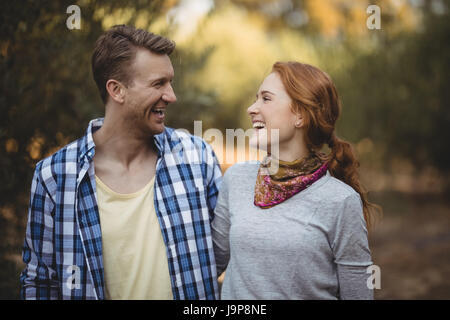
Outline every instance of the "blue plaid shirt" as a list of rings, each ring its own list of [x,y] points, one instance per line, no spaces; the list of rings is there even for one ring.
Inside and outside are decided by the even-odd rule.
[[[86,135],[37,164],[32,184],[27,227],[23,251],[23,260],[27,265],[20,278],[22,299],[105,299],[105,281],[102,254],[102,236],[97,202],[94,163],[95,146],[92,133],[103,125],[103,119],[95,119],[90,122]],[[211,147],[201,139],[178,130],[166,128],[164,132],[154,137],[158,152],[155,185],[155,207],[165,244],[174,299],[218,299],[217,275],[210,226],[221,180],[221,171],[216,157]]]

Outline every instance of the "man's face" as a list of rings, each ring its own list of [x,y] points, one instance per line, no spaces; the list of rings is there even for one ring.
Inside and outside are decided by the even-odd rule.
[[[171,83],[174,76],[174,71],[170,60],[168,56],[153,53],[145,49],[138,49],[135,59],[130,68],[131,76],[130,84],[126,90],[124,107],[127,120],[132,126],[132,128],[140,131],[145,135],[149,134],[154,135],[161,133],[164,129],[164,122],[166,109],[168,104],[176,101],[176,97],[173,90]]]

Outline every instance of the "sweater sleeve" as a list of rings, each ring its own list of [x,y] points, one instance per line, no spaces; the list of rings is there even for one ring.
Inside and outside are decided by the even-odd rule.
[[[228,175],[225,173],[220,189],[214,213],[214,218],[212,222],[212,230],[213,244],[216,261],[218,277],[220,276],[227,267],[230,257],[229,233],[230,227],[230,220],[228,196]]]
[[[367,273],[367,268],[372,264],[370,251],[368,241],[368,234],[363,214],[363,209],[361,200],[359,194],[355,193],[346,198],[341,204],[337,213],[337,221],[333,235],[332,248],[334,256],[334,261],[337,266],[337,270],[339,285],[339,297],[344,300],[348,299],[353,300],[360,299],[369,300],[373,300],[373,289],[368,288],[367,281],[371,275]]]

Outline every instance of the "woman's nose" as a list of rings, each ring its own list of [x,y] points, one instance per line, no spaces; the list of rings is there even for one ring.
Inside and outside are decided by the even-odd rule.
[[[250,106],[248,107],[247,112],[249,115],[257,113],[258,109],[257,110],[256,102],[255,102]]]

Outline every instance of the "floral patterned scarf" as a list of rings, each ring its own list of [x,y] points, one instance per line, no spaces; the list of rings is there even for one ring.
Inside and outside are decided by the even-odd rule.
[[[323,153],[313,153],[304,158],[290,162],[275,159],[268,156],[263,160],[260,166],[256,182],[254,204],[264,209],[272,207],[286,200],[305,189],[324,175],[325,175],[328,168],[328,164]],[[273,168],[278,168],[277,172],[272,173]]]

